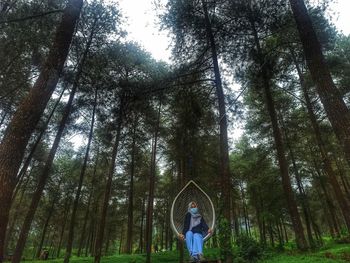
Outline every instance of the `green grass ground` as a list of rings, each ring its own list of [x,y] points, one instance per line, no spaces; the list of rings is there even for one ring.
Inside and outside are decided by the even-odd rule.
[[[324,247],[314,252],[300,253],[293,250],[289,250],[279,253],[274,252],[266,253],[265,259],[259,262],[272,263],[319,263],[350,262],[350,244],[339,244],[329,243]],[[102,258],[102,263],[145,263],[145,254],[138,254],[136,255],[117,255]],[[152,254],[152,263],[178,263],[178,253],[174,250],[169,252],[163,252]],[[207,249],[205,252],[205,256],[209,259],[213,259],[218,257],[219,251],[216,249]],[[81,258],[73,257],[71,260],[72,263],[89,263],[94,261],[91,257]],[[56,260],[50,260],[45,262],[52,263],[59,263],[63,262],[63,259],[58,259]],[[30,261],[34,263],[43,263],[43,261]]]
[[[287,251],[283,253],[277,253],[273,254],[261,262],[270,263],[314,263],[319,262],[323,263],[346,262],[350,262],[350,244],[329,244],[315,252],[299,253],[295,251]]]

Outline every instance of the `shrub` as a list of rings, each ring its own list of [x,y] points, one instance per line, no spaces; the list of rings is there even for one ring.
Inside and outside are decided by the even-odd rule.
[[[237,238],[236,243],[239,249],[238,253],[240,257],[249,262],[256,262],[263,257],[263,250],[261,246],[256,240],[251,237],[244,235],[242,235]]]
[[[342,236],[344,237],[336,238],[335,241],[334,239],[335,243],[340,244],[346,244],[350,243],[350,236]]]

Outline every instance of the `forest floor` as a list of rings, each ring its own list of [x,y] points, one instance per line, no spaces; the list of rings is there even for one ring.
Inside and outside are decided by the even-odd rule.
[[[350,262],[350,244],[336,244],[329,244],[318,250],[313,252],[301,253],[294,250],[288,250],[279,253],[275,252],[267,252],[264,259],[258,262],[273,263],[314,263],[319,262],[323,263],[346,262]],[[102,259],[102,263],[145,263],[145,254],[135,254],[133,255],[119,255],[103,257]],[[161,252],[152,254],[152,263],[178,263],[178,251],[169,251],[167,252]],[[89,263],[94,261],[91,257],[73,257],[71,260],[72,263]],[[205,253],[206,259],[211,259],[218,258],[218,249],[206,249]],[[63,259],[52,259],[45,262],[54,263],[59,263],[63,262]],[[39,263],[44,261],[31,261],[32,263],[36,262]]]

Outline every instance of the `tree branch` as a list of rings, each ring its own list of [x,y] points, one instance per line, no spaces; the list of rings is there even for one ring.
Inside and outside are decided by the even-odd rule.
[[[14,19],[4,21],[0,21],[0,25],[3,24],[5,24],[17,22],[21,22],[27,20],[39,18],[44,17],[44,16],[56,13],[60,13],[64,11],[60,9],[61,10],[54,10],[43,13],[33,15],[25,17]]]

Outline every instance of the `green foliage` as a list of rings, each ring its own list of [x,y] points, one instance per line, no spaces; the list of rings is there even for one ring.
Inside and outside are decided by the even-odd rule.
[[[263,250],[260,244],[253,238],[246,235],[241,235],[237,237],[236,242],[237,245],[239,249],[238,251],[239,257],[240,257],[245,260],[251,262],[256,262],[263,257]]]
[[[231,230],[230,225],[226,218],[225,218],[222,216],[220,216],[218,225],[219,233],[220,254],[220,258],[222,259],[226,259],[228,257],[232,256],[232,247],[230,242],[231,238]]]
[[[347,262],[350,254],[350,249],[348,245],[343,244],[341,245],[331,242],[326,249],[322,249],[316,252],[300,253],[294,250],[283,253],[273,253],[267,257],[266,256],[258,262],[273,263],[324,263]],[[118,255],[106,257],[102,257],[101,263],[145,263],[145,254],[136,254],[134,255]],[[178,263],[178,251],[168,251],[167,252],[163,252],[152,254],[152,263]],[[218,249],[206,249],[204,252],[206,259],[217,259],[219,254]],[[84,263],[93,262],[93,258],[89,257],[83,258],[72,257],[71,262],[74,263]],[[255,262],[247,260],[242,257],[237,255],[234,259],[233,263],[242,263]],[[63,258],[58,260],[50,260],[45,262],[54,263],[59,263],[63,262]],[[40,263],[45,261],[29,261],[35,263]]]

